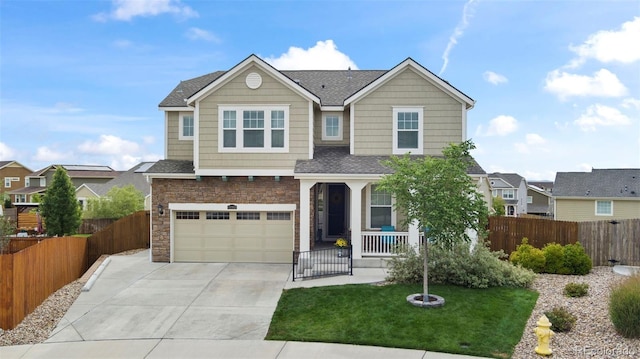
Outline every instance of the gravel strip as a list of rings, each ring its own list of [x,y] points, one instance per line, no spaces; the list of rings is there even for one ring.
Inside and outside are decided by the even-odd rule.
[[[640,358],[640,339],[627,339],[617,334],[608,317],[608,298],[611,287],[626,278],[613,273],[611,267],[594,267],[590,274],[583,276],[569,276],[545,274],[539,275],[532,286],[540,295],[519,344],[515,347],[513,359],[543,358],[533,351],[537,344],[537,338],[533,332],[537,321],[543,313],[557,306],[564,306],[577,317],[576,324],[569,333],[557,333],[552,337],[551,344],[554,359],[595,358],[601,359],[610,358]],[[75,281],[62,288],[53,294],[15,328],[8,331],[0,331],[0,346],[41,343],[45,341],[80,293],[83,283]],[[570,282],[589,284],[588,296],[579,298],[568,298],[563,295],[563,287]]]

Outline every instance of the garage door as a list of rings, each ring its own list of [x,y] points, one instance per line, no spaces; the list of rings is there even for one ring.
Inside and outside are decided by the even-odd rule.
[[[293,222],[293,214],[289,212],[248,211],[244,212],[226,211],[174,211],[174,261],[181,262],[253,262],[276,263],[290,263],[292,254],[294,229]]]

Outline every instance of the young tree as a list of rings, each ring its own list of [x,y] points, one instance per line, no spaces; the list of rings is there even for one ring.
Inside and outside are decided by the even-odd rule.
[[[131,185],[120,187],[113,187],[104,197],[88,200],[87,209],[84,214],[84,218],[121,218],[130,214],[144,209],[144,194]]]
[[[52,182],[43,198],[40,206],[47,230],[47,234],[62,236],[68,234],[74,234],[81,223],[81,209],[77,200],[74,186],[67,174],[65,169],[59,166],[54,174]]]
[[[464,241],[470,241],[467,230],[474,230],[479,234],[483,233],[488,214],[487,205],[472,178],[466,172],[471,163],[470,150],[475,148],[474,144],[469,140],[459,144],[452,144],[443,150],[443,157],[435,157],[427,156],[420,160],[413,159],[408,155],[393,158],[384,163],[395,172],[383,177],[377,187],[392,193],[395,198],[395,209],[404,213],[406,223],[417,223],[425,233],[424,255],[423,301],[428,301],[428,243],[446,248],[452,248],[454,244]]]
[[[6,248],[9,244],[11,240],[10,234],[11,235],[15,234],[16,230],[16,226],[14,222],[9,219],[8,217],[0,216],[0,254],[4,254]]]
[[[495,216],[504,216],[506,212],[505,211],[505,202],[503,198],[501,197],[493,197],[492,209],[493,211],[492,215]]]

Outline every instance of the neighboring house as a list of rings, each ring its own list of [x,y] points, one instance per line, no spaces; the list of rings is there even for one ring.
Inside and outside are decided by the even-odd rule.
[[[553,201],[552,194],[550,190],[544,190],[550,187],[540,187],[529,182],[527,186],[527,214],[535,215],[545,217],[553,217]]]
[[[76,189],[76,196],[84,210],[89,199],[98,198],[105,195],[114,187],[123,187],[129,185],[133,185],[136,189],[142,193],[145,199],[144,204],[145,210],[150,210],[150,193],[151,191],[149,183],[144,176],[144,172],[150,168],[155,162],[141,162],[125,172],[121,172],[117,177],[105,183],[84,183]]]
[[[576,221],[619,220],[624,219],[640,218],[640,169],[594,169],[590,172],[557,172],[554,184],[553,193],[555,204],[555,220]]]
[[[331,242],[342,236],[352,240],[354,260],[389,254],[389,244],[383,250],[381,228],[392,228],[410,243],[418,244],[420,234],[417,226],[401,227],[402,220],[393,209],[393,198],[389,193],[376,191],[376,182],[391,171],[379,162],[394,155],[438,156],[448,144],[466,140],[467,112],[475,104],[472,99],[410,58],[389,70],[379,71],[357,70],[331,71],[279,71],[253,54],[228,71],[220,71],[181,82],[158,106],[165,113],[166,159],[159,161],[147,171],[152,190],[152,229],[151,252],[153,261],[292,262],[292,250],[309,251],[319,242]],[[490,193],[486,172],[475,163],[468,171],[489,202]]]
[[[517,216],[528,213],[527,210],[527,183],[525,178],[515,173],[492,173],[488,175],[493,197],[500,197],[504,199],[505,205],[505,216]]]
[[[105,183],[117,177],[121,172],[115,171],[110,167],[106,166],[92,165],[50,165],[36,172],[31,173],[25,177],[24,187],[11,191],[10,194],[14,196],[14,205],[20,208],[33,207],[37,207],[39,203],[34,203],[33,198],[34,194],[44,194],[47,188],[52,182],[54,174],[58,166],[62,166],[67,172],[73,184],[76,188],[85,183]]]
[[[25,179],[32,171],[32,170],[16,161],[0,161],[0,177],[3,183],[0,189],[0,193],[7,194],[11,202],[15,202],[15,195],[8,195],[11,191],[24,187]],[[5,203],[0,203],[0,208],[3,204]]]

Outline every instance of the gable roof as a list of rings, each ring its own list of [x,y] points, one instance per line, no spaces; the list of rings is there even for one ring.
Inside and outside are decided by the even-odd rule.
[[[496,172],[498,173],[492,173],[488,174],[489,179],[496,178],[500,179],[512,186],[514,188],[519,188],[521,181],[525,178],[515,173],[502,173]]]
[[[321,106],[344,106],[358,99],[395,76],[399,72],[410,66],[420,73],[424,78],[429,80],[462,102],[466,103],[467,109],[473,107],[475,101],[450,84],[410,58],[408,58],[390,70],[285,70],[279,71],[255,55],[252,55],[228,71],[218,71],[180,82],[165,99],[160,102],[159,108],[179,108],[192,109],[187,104],[200,98],[250,64],[256,64],[294,89],[311,98]]]
[[[555,197],[613,198],[631,198],[640,199],[640,168],[634,169],[594,169],[590,172],[558,172],[555,177],[553,192]]]
[[[13,160],[8,160],[10,161],[0,161],[0,169],[2,169],[9,166],[14,163],[18,165],[31,172],[32,170],[18,162]]]
[[[28,177],[43,177],[49,170],[54,169],[54,170],[61,166],[66,170],[69,177],[72,178],[116,178],[122,171],[114,171],[110,166],[96,165],[62,165],[58,164],[56,165],[51,165],[25,176]]]
[[[125,172],[123,172],[117,177],[105,183],[95,184],[97,183],[86,183],[80,186],[77,190],[84,186],[100,197],[105,195],[114,187],[121,187],[129,185],[133,185],[136,189],[142,193],[145,197],[150,194],[150,185],[144,176],[144,171],[146,170],[154,164],[154,162],[141,162]]]

